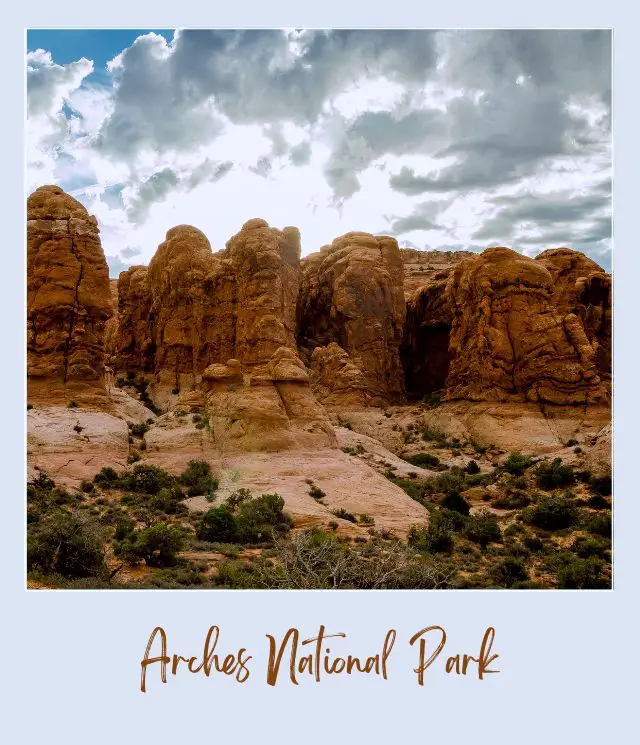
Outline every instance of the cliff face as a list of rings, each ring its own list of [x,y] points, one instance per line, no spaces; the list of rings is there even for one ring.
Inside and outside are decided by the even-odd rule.
[[[97,222],[80,203],[55,186],[42,186],[29,197],[27,205],[27,369],[30,398],[65,396],[65,392],[100,391],[104,390],[104,334],[106,321],[113,313],[107,265],[100,241]]]
[[[378,237],[365,233],[348,233],[302,262],[302,285],[298,309],[298,343],[303,361],[310,363],[314,348],[336,343],[349,355],[352,364],[361,371],[371,403],[400,400],[404,393],[404,383],[399,351],[405,314],[402,259],[395,238]]]
[[[579,317],[589,341],[594,348],[596,365],[599,376],[608,382],[611,377],[611,365],[612,343],[611,333],[612,323],[612,302],[611,298],[612,286],[611,276],[603,272],[597,264],[583,254],[564,248],[546,250],[537,256],[535,260],[542,263],[552,276],[552,302],[562,316],[572,312]]]
[[[604,397],[605,393],[596,369],[594,348],[587,337],[581,319],[574,312],[562,313],[554,299],[553,277],[541,261],[535,261],[506,248],[491,248],[476,257],[462,261],[453,271],[447,283],[447,299],[453,310],[453,321],[449,347],[451,360],[446,386],[446,398],[494,401],[534,401],[559,404],[579,404],[594,403]]]
[[[83,389],[104,393],[105,359],[108,373],[138,372],[153,383],[149,391],[158,407],[169,409],[178,404],[219,407],[209,385],[218,366],[234,368],[232,408],[287,423],[284,429],[325,432],[325,419],[316,401],[331,407],[385,406],[439,392],[442,398],[478,401],[584,404],[607,399],[611,371],[611,277],[584,255],[568,249],[546,250],[534,260],[505,248],[491,248],[482,253],[399,250],[396,239],[351,232],[300,261],[300,233],[294,228],[274,229],[261,219],[251,220],[215,254],[203,232],[185,225],[170,229],[148,266],[133,266],[110,284],[96,222],[78,202],[53,185],[38,189],[28,200],[28,372],[30,396],[59,397]],[[244,414],[237,417],[246,433],[254,430]]]

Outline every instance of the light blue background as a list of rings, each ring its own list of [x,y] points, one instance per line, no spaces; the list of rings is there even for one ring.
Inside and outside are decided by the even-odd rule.
[[[6,14],[0,49],[3,77],[2,274],[3,364],[1,368],[3,493],[2,528],[2,700],[9,743],[232,742],[387,743],[392,741],[502,743],[628,743],[637,736],[632,706],[637,698],[637,615],[638,511],[636,443],[639,392],[637,383],[638,179],[637,25],[621,3],[535,2],[528,10],[514,3],[487,2],[428,7],[396,0],[378,11],[367,3],[347,10],[345,2],[321,2],[308,9],[301,3],[235,3],[199,11],[197,2],[110,2],[99,7],[85,2],[46,3],[32,0]],[[288,593],[179,591],[123,592],[25,592],[24,587],[24,198],[22,184],[24,27],[172,27],[176,25],[208,27],[506,27],[614,27],[615,237],[615,590],[611,592],[552,592],[518,591]],[[322,622],[330,632],[345,631],[348,639],[331,643],[332,649],[364,655],[377,652],[389,627],[399,631],[387,681],[374,677],[332,676],[319,685],[309,678],[296,688],[284,680],[275,689],[266,686],[267,633],[279,634],[296,625],[304,637],[314,636]],[[240,686],[231,678],[181,674],[161,686],[157,670],[149,669],[147,695],[139,692],[140,661],[153,626],[162,625],[168,633],[170,653],[199,654],[210,624],[220,625],[222,651],[248,646],[253,655],[251,680]],[[476,652],[486,626],[495,626],[498,674],[481,681],[444,674],[442,656],[428,673],[424,689],[415,682],[416,651],[407,645],[410,635],[430,624],[444,625],[450,638],[445,652]]]

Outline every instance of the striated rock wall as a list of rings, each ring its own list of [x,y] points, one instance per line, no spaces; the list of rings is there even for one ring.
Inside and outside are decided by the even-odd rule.
[[[445,398],[494,401],[534,401],[557,404],[580,404],[593,403],[605,397],[605,390],[597,373],[594,349],[577,314],[561,313],[554,303],[552,275],[542,263],[505,248],[491,248],[476,257],[462,261],[452,272],[447,284],[447,298],[453,310],[453,321],[449,347],[451,358]]]
[[[535,258],[551,273],[553,283],[552,302],[561,314],[573,313],[579,317],[589,341],[594,348],[596,365],[599,375],[605,380],[611,379],[612,332],[612,280],[610,275],[602,271],[601,267],[582,253],[565,248],[545,250]]]
[[[56,398],[85,391],[99,393],[104,391],[104,342],[105,324],[113,312],[107,263],[101,246],[97,222],[82,205],[57,186],[42,186],[30,196],[27,203],[27,368],[29,397]]]
[[[305,258],[302,263],[302,284],[298,309],[298,344],[302,358],[309,365],[314,348],[336,343],[349,355],[353,364],[362,371],[371,403],[376,404],[401,399],[404,393],[403,373],[399,353],[405,314],[402,259],[395,239],[362,233],[348,233],[320,251]]]

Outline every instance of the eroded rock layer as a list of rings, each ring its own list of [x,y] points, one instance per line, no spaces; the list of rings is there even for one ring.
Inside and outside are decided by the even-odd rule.
[[[375,404],[401,399],[404,393],[404,379],[399,353],[405,316],[402,259],[395,239],[362,233],[348,233],[320,251],[305,258],[302,263],[302,284],[298,309],[299,328],[298,343],[303,360],[309,365],[314,348],[336,343],[350,356],[353,365],[362,371],[371,403]]]
[[[104,334],[106,321],[113,314],[107,263],[101,246],[97,222],[82,205],[57,186],[42,186],[29,197],[27,205],[27,365],[29,398],[42,397],[52,399],[72,393],[104,391]]]
[[[534,401],[557,404],[583,404],[596,402],[605,396],[605,390],[597,373],[594,348],[587,337],[581,319],[574,312],[562,313],[554,302],[552,276],[542,261],[535,261],[506,248],[490,248],[477,257],[464,260],[455,267],[447,283],[447,296],[454,313],[449,349],[451,357],[445,398],[494,401]]]

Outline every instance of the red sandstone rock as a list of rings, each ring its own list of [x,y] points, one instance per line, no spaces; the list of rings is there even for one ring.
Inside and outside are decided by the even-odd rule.
[[[298,312],[299,322],[298,344],[304,360],[309,361],[315,347],[336,343],[346,351],[356,366],[362,371],[372,403],[383,403],[389,400],[399,400],[404,392],[403,376],[399,353],[405,314],[402,262],[396,240],[388,237],[378,237],[365,233],[349,233],[337,239],[329,246],[303,260],[303,278]]]
[[[577,316],[572,313],[561,315],[553,305],[553,278],[543,264],[505,248],[491,248],[474,258],[465,260],[456,266],[448,280],[447,295],[453,310],[453,326],[450,339],[451,362],[447,382],[446,398],[495,401],[535,401],[558,404],[584,404],[598,401],[606,394],[595,368],[595,353]]]
[[[27,365],[30,398],[42,396],[51,400],[82,392],[104,393],[104,339],[105,323],[113,312],[109,284],[108,269],[100,241],[97,222],[82,205],[57,186],[42,186],[29,197],[27,205]]]

